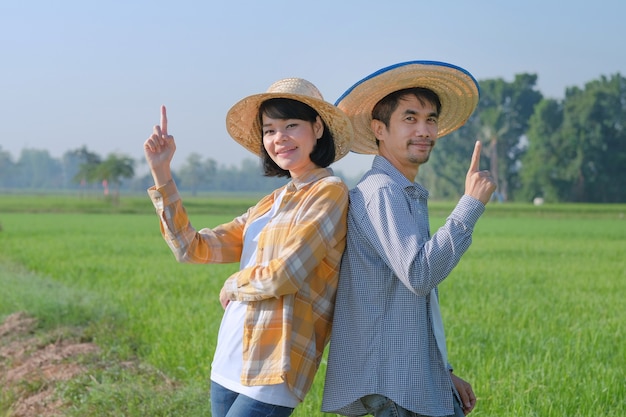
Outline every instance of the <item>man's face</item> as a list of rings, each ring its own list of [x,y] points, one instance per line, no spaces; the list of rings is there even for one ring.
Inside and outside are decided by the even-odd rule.
[[[420,165],[428,161],[430,153],[436,142],[438,131],[438,114],[435,106],[427,101],[422,102],[413,95],[407,95],[402,98],[390,118],[388,128],[382,122],[375,120],[371,123],[376,136],[379,140],[379,154],[387,159],[408,177],[412,176],[414,178]]]

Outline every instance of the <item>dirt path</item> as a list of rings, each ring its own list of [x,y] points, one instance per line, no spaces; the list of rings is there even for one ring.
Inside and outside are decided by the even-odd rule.
[[[67,336],[72,333],[68,331],[55,331],[43,334],[35,331],[37,324],[36,320],[23,313],[18,312],[8,316],[0,326],[0,413],[8,411],[8,415],[14,417],[27,417],[36,416],[47,417],[63,415],[64,403],[56,394],[58,383],[72,379],[87,371],[80,364],[79,358],[98,353],[98,347],[91,343],[82,343],[78,337]]]

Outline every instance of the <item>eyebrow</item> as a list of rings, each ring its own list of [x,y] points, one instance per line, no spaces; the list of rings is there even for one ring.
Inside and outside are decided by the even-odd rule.
[[[411,109],[408,109],[404,111],[403,114],[408,115],[417,115],[420,113],[416,111]],[[426,116],[431,117],[438,117],[438,113],[436,112],[431,112]]]
[[[272,119],[272,121],[268,123],[264,123],[263,122],[262,127],[271,126],[275,124],[274,120],[282,121],[284,122],[301,120],[296,118],[291,117],[289,118],[273,118],[269,117],[267,118]]]

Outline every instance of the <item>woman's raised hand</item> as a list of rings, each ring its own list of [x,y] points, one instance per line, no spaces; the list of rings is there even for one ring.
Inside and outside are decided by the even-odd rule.
[[[176,147],[174,137],[168,134],[167,117],[165,106],[161,106],[161,116],[160,125],[156,125],[154,126],[152,135],[144,142],[144,153],[149,166],[151,170],[157,169],[165,165],[169,166],[174,154]]]

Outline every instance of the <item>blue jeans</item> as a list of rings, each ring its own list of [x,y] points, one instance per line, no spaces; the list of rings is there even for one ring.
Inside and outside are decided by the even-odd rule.
[[[211,384],[211,392],[210,396],[212,417],[287,417],[291,415],[294,409],[286,407],[264,403],[253,399],[244,395],[231,391],[212,381]]]
[[[385,396],[377,394],[372,394],[361,398],[361,401],[367,412],[375,417],[429,417],[404,409]],[[455,396],[454,401],[454,414],[447,417],[464,417],[464,413]]]

